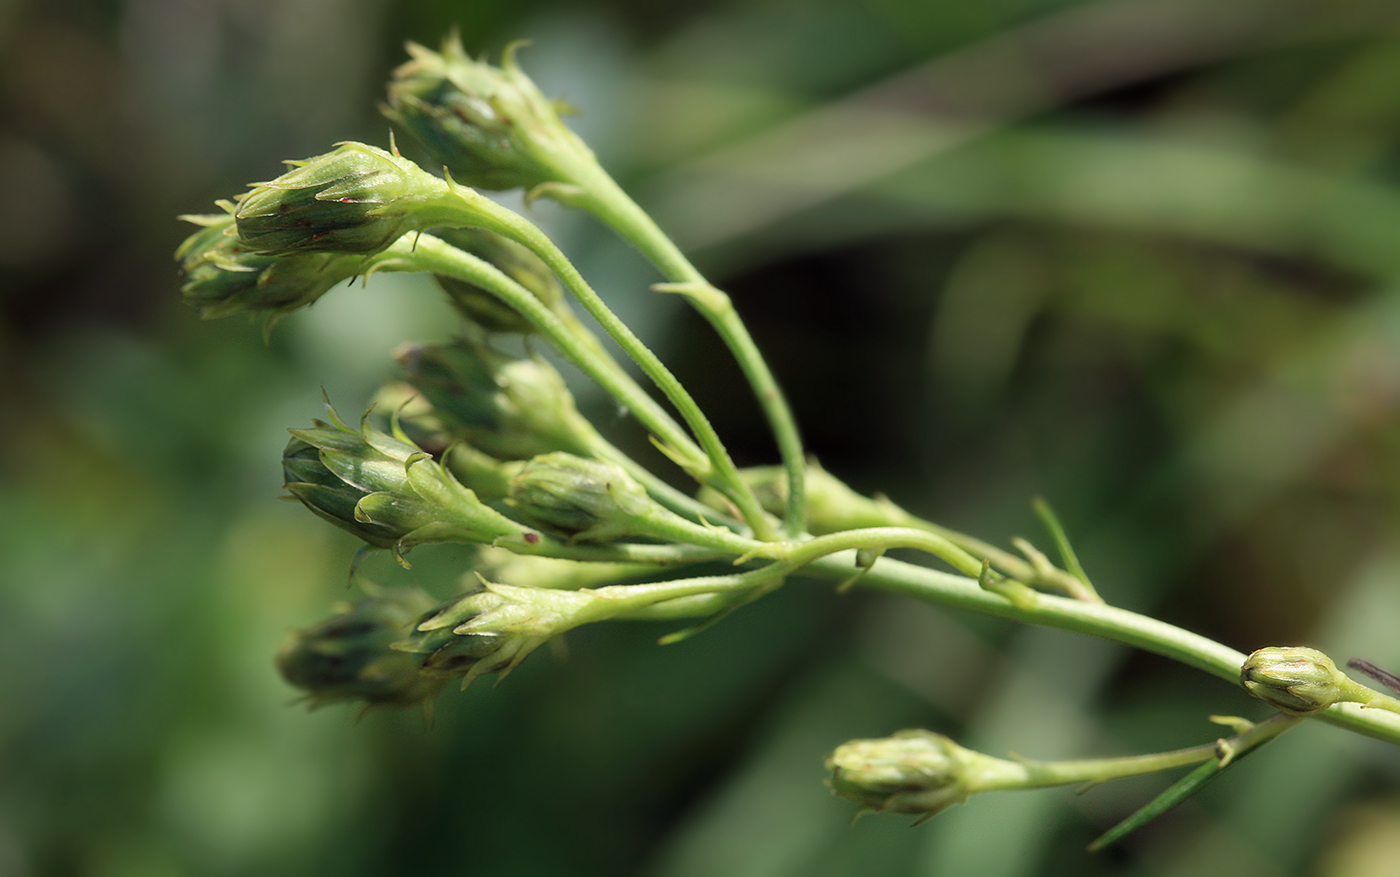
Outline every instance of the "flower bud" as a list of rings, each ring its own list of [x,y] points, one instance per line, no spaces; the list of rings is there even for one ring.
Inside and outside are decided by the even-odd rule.
[[[530,292],[551,310],[563,308],[564,294],[563,288],[553,273],[537,255],[527,248],[494,232],[479,228],[437,229],[435,235],[448,243],[493,265]],[[489,331],[528,334],[535,329],[520,313],[487,290],[457,278],[443,275],[433,275],[454,306],[465,318]]]
[[[562,453],[552,453],[533,458],[512,481],[507,503],[523,521],[536,528],[575,541],[580,540],[606,542],[625,536],[648,535],[656,515],[670,515],[649,497],[645,489],[615,464]]]
[[[391,548],[398,552],[425,542],[489,543],[498,538],[524,532],[519,525],[484,504],[471,490],[463,486],[440,464],[414,446],[364,426],[354,430],[337,421],[334,425],[317,422],[313,429],[291,431],[294,437],[283,454],[287,490],[315,513],[378,547]]]
[[[1328,656],[1320,651],[1303,647],[1269,647],[1253,652],[1242,665],[1241,682],[1248,692],[1285,713],[1298,716],[1314,715],[1347,698],[1347,694],[1356,684],[1342,673]]]
[[[559,372],[541,358],[516,358],[500,354],[479,343],[461,340],[445,345],[407,345],[396,354],[407,374],[406,381],[422,393],[449,432],[484,452],[501,460],[522,460],[560,449],[584,454],[596,433],[578,412],[572,396]]]
[[[254,251],[242,245],[235,233],[233,214],[181,217],[203,227],[188,237],[176,252],[184,282],[180,290],[186,302],[198,308],[202,318],[214,318],[241,311],[267,314],[274,319],[313,302],[334,286],[366,270],[362,256],[333,253],[307,253],[280,257]],[[230,211],[233,205],[222,202]]]
[[[460,206],[447,183],[401,157],[366,144],[348,142],[326,154],[302,161],[287,162],[294,169],[269,182],[259,184],[238,198],[235,213],[237,232],[242,245],[254,251],[275,254],[317,252],[373,254],[387,247],[406,232],[441,224],[452,224],[458,215],[452,208]]]
[[[393,411],[396,430],[415,446],[437,459],[446,470],[464,486],[472,490],[482,502],[490,504],[504,498],[509,490],[509,480],[523,468],[523,463],[516,461],[501,461],[465,442],[459,431],[455,431],[439,417],[433,407],[414,387],[402,382],[391,382],[381,388],[375,397],[374,408]]]
[[[607,607],[597,598],[585,592],[524,587],[487,583],[481,588],[443,604],[425,614],[407,639],[393,646],[397,649],[417,655],[418,666],[425,672],[464,679],[464,685],[480,675],[493,672],[508,673],[543,643],[582,623],[604,617]]]
[[[515,66],[513,46],[505,51],[500,68],[470,59],[455,35],[444,41],[441,54],[411,42],[407,47],[412,59],[394,71],[383,112],[397,128],[421,144],[435,161],[447,167],[454,178],[473,187],[500,190],[522,187],[529,189],[547,182],[569,182],[560,168],[560,157],[574,150],[591,155],[579,139],[561,122],[558,105],[544,97],[532,81]]]
[[[390,647],[407,636],[429,600],[419,591],[388,592],[351,604],[342,604],[337,614],[308,629],[292,633],[279,651],[275,661],[286,682],[305,691],[313,707],[344,700],[361,700],[370,705],[410,705],[434,696],[444,682],[441,678],[421,671],[413,657]]]
[[[833,793],[873,810],[932,815],[951,805],[965,800],[971,790],[969,765],[979,755],[959,746],[947,737],[924,730],[904,730],[887,738],[850,741],[838,747],[827,759],[828,783]]]

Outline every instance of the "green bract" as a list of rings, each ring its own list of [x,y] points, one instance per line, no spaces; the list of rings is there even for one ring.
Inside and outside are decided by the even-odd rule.
[[[411,42],[407,47],[412,60],[398,68],[388,86],[387,102],[382,111],[398,128],[418,142],[458,180],[474,187],[497,190],[521,187],[529,189],[546,182],[570,182],[561,168],[561,158],[576,150],[591,156],[587,147],[560,121],[558,104],[545,98],[532,81],[515,66],[513,47],[506,48],[500,68],[468,57],[458,37],[445,39],[441,54]]]
[[[409,231],[452,222],[459,204],[447,183],[400,156],[366,144],[348,142],[323,155],[302,161],[287,162],[294,169],[273,180],[259,184],[238,198],[235,213],[238,236],[244,247],[260,252],[278,254],[319,251],[370,254],[383,249]]]

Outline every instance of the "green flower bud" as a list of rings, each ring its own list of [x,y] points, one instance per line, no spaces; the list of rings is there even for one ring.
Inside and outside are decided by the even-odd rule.
[[[275,254],[321,252],[372,254],[386,248],[406,232],[441,224],[452,224],[460,217],[461,203],[448,184],[401,157],[366,144],[348,142],[325,154],[303,161],[287,162],[294,169],[241,195],[235,209],[237,232],[242,245],[254,251]]]
[[[411,633],[415,621],[429,601],[420,591],[387,592],[352,604],[342,604],[335,615],[310,628],[292,633],[279,651],[275,662],[286,682],[305,691],[313,708],[336,701],[359,700],[371,706],[386,705],[404,706],[420,702],[435,695],[444,681],[440,677],[422,672],[413,657],[390,647]]]
[[[463,485],[473,491],[483,503],[494,503],[507,496],[510,481],[523,467],[523,463],[516,461],[501,461],[466,443],[461,435],[443,422],[429,402],[412,386],[401,382],[393,382],[384,386],[376,395],[373,408],[394,411],[394,427],[411,443],[438,460],[447,471]]]
[[[854,740],[839,746],[826,760],[827,782],[833,793],[872,810],[933,815],[951,805],[962,802],[972,790],[970,765],[981,755],[965,749],[944,736],[923,730],[905,730],[883,739]]]
[[[232,212],[214,215],[186,216],[181,218],[203,227],[188,237],[176,252],[184,282],[180,290],[186,302],[198,308],[202,318],[214,318],[241,311],[267,314],[274,319],[313,302],[334,286],[358,274],[368,273],[362,256],[333,253],[310,253],[278,257],[253,251],[242,244],[236,236]],[[228,211],[234,208],[227,202],[220,202]]]
[[[1316,714],[1341,701],[1350,699],[1347,695],[1358,686],[1337,668],[1327,655],[1317,650],[1303,647],[1269,647],[1252,652],[1241,667],[1241,682],[1248,692],[1285,713],[1300,716]]]
[[[522,245],[485,228],[437,229],[435,235],[448,243],[493,265],[533,294],[550,309],[557,311],[563,307],[564,297],[563,288],[553,273],[537,255]],[[516,310],[485,289],[450,276],[434,275],[454,306],[465,318],[489,331],[528,334],[535,328]]]
[[[463,340],[446,345],[407,345],[396,355],[407,374],[407,382],[421,392],[449,432],[491,456],[505,460],[521,460],[559,449],[585,454],[596,432],[579,413],[560,373],[540,357],[521,359],[500,354],[479,343]]]
[[[464,686],[479,675],[495,672],[507,674],[543,643],[580,624],[605,617],[608,607],[599,599],[587,593],[486,583],[482,588],[445,603],[424,615],[409,637],[393,647],[417,656],[418,666],[427,673],[464,677]]]
[[[364,426],[356,431],[337,420],[333,425],[317,421],[313,429],[291,431],[294,437],[284,453],[285,488],[316,514],[353,533],[372,545],[401,552],[424,542],[490,543],[501,537],[523,534],[522,527],[484,504],[469,488],[463,486],[444,466],[413,445]]]
[[[612,463],[578,457],[567,453],[552,453],[533,458],[512,481],[507,503],[523,521],[539,529],[568,539],[607,542],[624,536],[649,535],[658,516],[670,516],[668,512],[651,499],[644,488],[619,467]]]
[[[458,180],[475,187],[498,190],[522,187],[529,189],[547,182],[569,182],[560,160],[573,151],[592,156],[585,145],[560,121],[560,105],[545,98],[532,81],[514,65],[514,46],[506,48],[500,68],[470,59],[455,35],[444,41],[441,54],[411,42],[407,47],[412,59],[394,72],[383,111],[395,126],[420,144]]]

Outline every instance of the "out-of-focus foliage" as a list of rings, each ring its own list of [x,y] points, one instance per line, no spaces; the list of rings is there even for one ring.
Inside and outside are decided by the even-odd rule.
[[[0,823],[0,875],[157,875],[457,873],[584,875],[1224,874],[1360,876],[1391,874],[1400,822],[1400,753],[1326,727],[1299,730],[1121,849],[1089,858],[1082,845],[1161,786],[1151,779],[1091,791],[985,796],[913,830],[890,818],[859,821],[821,787],[822,757],[840,742],[922,724],[979,750],[1048,758],[1185,746],[1211,738],[1206,712],[1260,714],[1261,706],[1213,679],[1095,642],[795,584],[680,644],[658,649],[651,625],[580,632],[561,661],[539,655],[497,688],[440,695],[430,731],[412,714],[296,710],[272,663],[282,637],[344,598],[352,541],[277,495],[285,429],[318,414],[321,386],[344,411],[366,403],[401,339],[442,340],[454,320],[427,281],[381,276],[284,320],[264,347],[257,326],[200,321],[179,303],[171,252],[189,229],[174,221],[345,138],[388,144],[374,105],[406,38],[432,45],[455,24],[474,53],[531,37],[519,60],[546,92],[583,109],[576,128],[733,297],[775,366],[822,465],[861,488],[991,541],[1035,533],[1030,496],[1052,499],[1105,599],[1178,622],[1244,650],[1295,641],[1400,667],[1400,16],[1390,4],[1288,0],[736,2],[699,4],[333,0],[12,0],[0,4]],[[773,461],[762,423],[709,335],[625,249],[579,218],[542,204],[539,214],[638,333],[664,350],[746,464]],[[372,558],[373,575],[447,596],[456,553],[427,545],[407,573]]]

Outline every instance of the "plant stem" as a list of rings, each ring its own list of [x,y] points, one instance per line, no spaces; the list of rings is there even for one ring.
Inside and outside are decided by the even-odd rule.
[[[711,423],[682,384],[647,346],[611,310],[586,281],[563,252],[537,227],[524,218],[469,189],[454,185],[452,190],[462,202],[463,224],[475,227],[487,227],[527,247],[540,257],[586,310],[669,399],[691,430],[703,452],[703,456],[687,455],[683,463],[697,479],[717,489],[731,500],[755,534],[768,541],[777,538],[753,492],[739,476],[736,467]],[[685,446],[675,445],[677,452]]]
[[[941,535],[926,530],[901,527],[874,527],[835,532],[803,542],[787,543],[772,548],[769,555],[797,564],[802,564],[831,553],[848,549],[871,549],[882,550],[899,547],[913,548],[925,551],[945,561],[960,571],[975,577],[981,574],[982,562]]]
[[[582,194],[576,197],[560,196],[565,203],[588,210],[641,251],[670,282],[702,289],[705,293],[686,295],[694,307],[705,317],[731,352],[749,382],[773,432],[788,479],[788,501],[784,519],[784,533],[791,539],[805,530],[805,455],[794,417],[776,381],[728,296],[711,286],[674,243],[589,154],[569,169]]]
[[[1096,593],[1075,575],[1061,569],[1039,569],[1026,559],[978,539],[913,515],[886,498],[869,499],[862,497],[859,510],[865,526],[889,526],[914,528],[935,534],[976,557],[987,559],[995,569],[1019,581],[1059,591],[1075,598],[1092,602],[1103,602]]]
[[[1087,847],[1090,852],[1096,851],[1116,842],[1148,822],[1158,817],[1197,792],[1227,769],[1272,739],[1300,722],[1300,718],[1278,713],[1225,741],[1220,741],[1219,758],[1208,760],[1164,791],[1146,805],[1099,837]]]
[[[1039,593],[1032,604],[1016,604],[979,586],[976,580],[882,557],[859,581],[860,585],[1010,620],[1086,634],[1158,654],[1239,685],[1240,668],[1246,656],[1240,652],[1202,636],[1158,620],[1115,607]],[[1400,717],[1380,710],[1364,708],[1356,704],[1336,704],[1315,717],[1386,742],[1400,744]],[[846,550],[811,561],[803,567],[803,573],[830,580],[850,580],[856,559],[855,551]]]
[[[628,409],[659,441],[671,446],[679,453],[701,457],[702,453],[668,413],[595,346],[581,339],[547,306],[522,286],[488,263],[428,234],[403,238],[392,246],[403,251],[399,257],[420,270],[454,277],[489,290],[518,311],[570,361]]]
[[[735,594],[742,594],[771,583],[785,572],[775,564],[747,572],[634,585],[616,585],[592,589],[587,593],[610,600],[618,608],[610,617],[643,612],[647,609],[673,601],[697,597],[713,597],[722,600],[732,600]]]
[[[1163,771],[1222,758],[1228,761],[1252,750],[1297,724],[1298,718],[1277,714],[1229,739],[1209,744],[1171,751],[1115,758],[1055,761],[1018,760],[1012,763],[1020,770],[1006,769],[998,770],[995,776],[974,784],[979,792],[1005,788],[1038,788],[1081,783],[1100,783],[1115,779]]]

